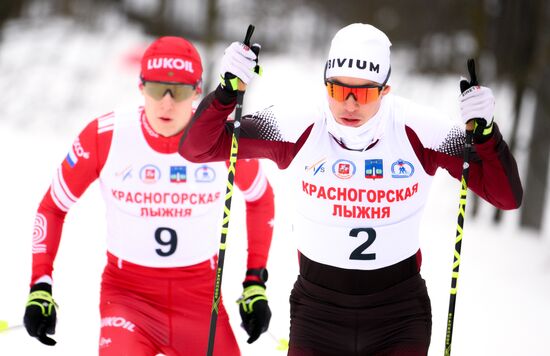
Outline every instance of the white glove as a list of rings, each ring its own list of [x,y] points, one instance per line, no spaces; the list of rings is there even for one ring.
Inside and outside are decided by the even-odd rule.
[[[481,119],[485,121],[484,123],[478,122],[478,124],[482,124],[483,126],[488,127],[492,124],[493,120],[495,104],[495,99],[492,92],[489,88],[481,86],[472,86],[461,94],[459,98],[460,104],[461,116],[464,124],[473,119]]]
[[[240,79],[243,83],[248,84],[255,73],[254,70],[257,64],[256,62],[257,56],[249,47],[239,42],[233,42],[225,51],[222,60],[220,73],[222,78],[224,78],[226,73],[230,73]]]

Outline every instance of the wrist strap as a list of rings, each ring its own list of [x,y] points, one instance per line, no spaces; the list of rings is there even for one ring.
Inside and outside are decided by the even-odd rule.
[[[230,91],[237,91],[238,89],[238,80],[240,80],[236,77],[231,78],[227,78],[222,75],[220,75],[220,82],[223,88]]]
[[[482,133],[485,136],[490,135],[492,133],[493,127],[493,122],[491,122],[491,124],[489,126],[485,127]]]
[[[49,292],[40,290],[39,291],[35,291],[30,293],[29,296],[28,301],[31,301],[37,299],[42,299],[47,301],[51,303],[55,303],[54,302],[52,295]]]
[[[254,303],[260,300],[267,300],[266,291],[264,287],[258,285],[255,285],[244,288],[243,292],[241,296],[237,301],[238,304],[240,304],[244,312],[248,314],[252,313],[254,310]]]
[[[243,292],[241,298],[243,299],[247,299],[253,296],[266,296],[266,290],[264,287],[257,285],[253,285],[243,289]]]
[[[486,136],[491,134],[493,130],[493,126],[494,122],[493,120],[490,125],[481,127],[481,128],[477,121],[478,120],[474,120],[474,133],[479,133],[483,136]]]
[[[40,308],[43,316],[47,317],[51,315],[53,309],[58,307],[50,293],[45,291],[35,291],[30,293],[26,306],[27,307],[32,305]],[[47,301],[47,305],[43,302],[38,302],[37,300]]]

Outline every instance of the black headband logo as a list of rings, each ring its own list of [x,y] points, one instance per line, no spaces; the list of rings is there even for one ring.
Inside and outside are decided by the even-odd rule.
[[[354,67],[358,69],[363,70],[367,69],[367,65],[369,71],[379,73],[380,71],[380,64],[376,64],[372,62],[366,60],[362,60],[349,58],[335,58],[327,60],[327,69],[336,68],[341,68],[345,67],[350,68],[354,68]]]

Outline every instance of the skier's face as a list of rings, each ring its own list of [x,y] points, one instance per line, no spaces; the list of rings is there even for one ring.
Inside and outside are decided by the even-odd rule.
[[[181,132],[188,124],[192,115],[192,107],[193,101],[197,99],[199,95],[196,91],[188,97],[179,101],[174,100],[171,92],[167,91],[162,98],[159,99],[152,96],[145,90],[141,83],[140,88],[145,100],[145,112],[149,123],[154,130],[159,134],[166,137],[174,136]]]
[[[338,123],[344,126],[358,127],[364,124],[378,112],[381,103],[382,97],[386,95],[390,90],[390,86],[386,85],[381,89],[377,98],[364,104],[359,103],[353,94],[348,96],[342,101],[340,101],[328,95],[329,107],[337,123]],[[350,77],[335,77],[330,79],[341,84],[355,87],[359,86],[371,85],[378,84],[367,80]]]

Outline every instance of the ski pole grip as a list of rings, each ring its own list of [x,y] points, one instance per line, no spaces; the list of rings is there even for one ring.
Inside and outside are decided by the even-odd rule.
[[[476,72],[475,63],[475,59],[471,58],[467,60],[467,65],[470,76],[470,86],[475,86],[479,85],[479,84]],[[472,132],[474,131],[475,127],[475,120],[477,119],[470,119],[466,124],[466,130]]]
[[[247,29],[247,31],[243,42],[246,46],[250,47],[250,43],[252,35],[254,31],[255,27],[254,25],[250,24]],[[245,91],[246,87],[244,83],[239,80],[238,87],[238,91],[242,92]],[[235,78],[235,76],[228,73],[226,73],[225,76],[226,79],[231,79]],[[252,49],[256,55],[258,55],[259,49],[255,47]]]
[[[255,27],[254,25],[250,24],[248,27],[245,37],[244,42],[242,42],[246,45],[250,47],[250,43],[252,35],[254,31]]]
[[[261,47],[259,44],[250,45],[252,35],[254,31],[255,27],[254,25],[250,24],[247,30],[243,44],[247,45],[256,55],[258,57]]]
[[[476,73],[475,64],[475,60],[472,58],[471,58],[467,60],[467,65],[471,80],[470,81],[471,86],[475,86],[479,85]]]
[[[247,29],[243,44],[244,44],[249,47],[250,47],[250,41],[255,28],[254,25],[250,24]],[[224,78],[226,82],[227,83],[236,77],[235,75],[228,73],[224,73]],[[239,79],[238,90],[240,91],[244,91],[246,87]],[[259,54],[255,52],[260,50],[259,49],[253,50],[255,49],[252,49],[257,56]]]

